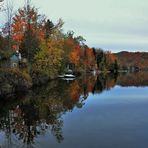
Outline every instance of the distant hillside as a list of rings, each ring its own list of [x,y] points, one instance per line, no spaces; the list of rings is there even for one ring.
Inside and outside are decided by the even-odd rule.
[[[129,52],[123,51],[115,54],[118,59],[119,63],[121,67],[137,67],[141,69],[147,69],[148,71],[148,52]]]

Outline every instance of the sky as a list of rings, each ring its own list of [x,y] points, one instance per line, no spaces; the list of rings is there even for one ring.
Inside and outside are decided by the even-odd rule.
[[[82,35],[86,40],[86,44],[91,47],[102,48],[106,50],[110,50],[116,52],[123,50],[130,51],[144,51],[148,52],[148,0],[31,0],[31,3],[36,6],[41,14],[44,14],[55,23],[60,18],[62,18],[65,24],[63,25],[64,32],[71,30],[75,31],[75,35]],[[22,6],[25,0],[13,0],[15,8]]]

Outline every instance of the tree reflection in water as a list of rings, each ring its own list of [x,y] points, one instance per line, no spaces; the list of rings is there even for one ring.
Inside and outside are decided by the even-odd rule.
[[[71,112],[75,108],[82,108],[86,99],[90,93],[94,94],[103,92],[104,90],[108,90],[116,85],[116,80],[119,85],[124,85],[121,80],[117,80],[117,75],[100,75],[98,76],[86,76],[82,78],[77,79],[68,83],[63,80],[57,80],[51,81],[48,85],[41,87],[32,89],[28,94],[23,96],[24,97],[17,96],[13,98],[1,100],[0,107],[0,131],[6,135],[10,148],[13,143],[15,146],[17,140],[21,141],[22,144],[29,145],[34,145],[37,138],[44,135],[50,131],[56,138],[59,143],[64,139],[63,132],[62,134],[63,122],[62,115],[67,112]],[[124,80],[125,78],[127,76],[124,76]],[[120,78],[123,76],[119,76]]]

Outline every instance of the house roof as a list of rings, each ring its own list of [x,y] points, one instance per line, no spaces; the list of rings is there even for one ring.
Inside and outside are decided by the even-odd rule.
[[[13,61],[18,61],[18,56],[17,56],[14,54],[9,58]]]

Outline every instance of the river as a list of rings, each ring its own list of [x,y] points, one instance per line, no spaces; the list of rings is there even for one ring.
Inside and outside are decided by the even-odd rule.
[[[105,75],[80,77],[72,81],[68,81],[60,79],[52,81],[45,86],[34,88],[26,94],[20,93],[12,97],[4,98],[0,100],[0,147],[5,148],[49,148],[49,147],[54,148],[144,148],[148,147],[148,73],[141,72],[137,73],[130,73],[115,75]]]

